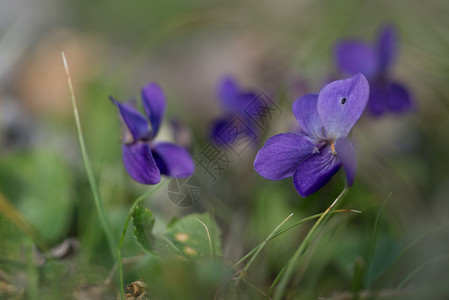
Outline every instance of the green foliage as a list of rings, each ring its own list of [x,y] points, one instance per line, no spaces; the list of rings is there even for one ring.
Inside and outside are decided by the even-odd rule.
[[[137,280],[145,281],[153,299],[262,299],[298,247],[302,246],[279,298],[287,299],[448,299],[449,235],[448,213],[449,173],[447,153],[449,124],[449,35],[448,2],[441,0],[404,3],[392,1],[286,1],[282,2],[236,1],[220,4],[202,0],[144,2],[68,0],[50,10],[29,10],[34,12],[57,12],[64,24],[52,21],[58,27],[41,26],[42,15],[27,18],[37,21],[32,31],[40,35],[22,38],[20,17],[12,15],[4,20],[0,41],[5,54],[14,53],[10,63],[21,62],[12,74],[2,73],[5,80],[0,92],[0,191],[50,248],[66,237],[75,237],[82,246],[75,256],[48,260],[37,266],[33,252],[37,239],[17,225],[5,209],[0,216],[0,299],[117,299],[119,288]],[[355,38],[373,42],[377,29],[386,21],[397,25],[400,43],[391,78],[409,87],[417,107],[407,115],[391,115],[380,118],[363,117],[353,132],[359,164],[355,183],[340,208],[360,210],[361,214],[336,213],[304,243],[312,225],[343,187],[343,174],[337,174],[327,186],[304,200],[298,196],[290,180],[268,181],[257,175],[252,166],[257,150],[269,136],[289,130],[294,124],[291,103],[304,93],[315,93],[334,72],[333,45],[342,38]],[[124,169],[120,154],[120,124],[116,109],[108,100],[110,93],[122,100],[139,99],[138,88],[150,81],[159,82],[168,95],[167,119],[180,117],[192,134],[191,155],[198,155],[209,141],[209,122],[220,112],[215,93],[216,80],[228,71],[244,84],[267,92],[283,110],[282,117],[271,119],[257,147],[249,147],[239,157],[226,150],[232,163],[215,182],[205,175],[201,182],[206,196],[193,207],[184,210],[173,206],[163,191],[143,195],[133,204],[132,200],[149,188],[132,181]],[[108,252],[108,237],[97,212],[78,148],[73,117],[62,114],[56,119],[44,112],[33,114],[24,95],[30,92],[22,71],[37,61],[36,49],[55,49],[45,58],[43,71],[31,72],[34,81],[41,77],[63,92],[58,99],[69,104],[69,94],[65,82],[45,77],[48,70],[60,70],[59,76],[64,77],[59,51],[65,50],[71,68],[92,172],[109,223],[113,245],[118,241],[122,269]],[[10,100],[24,113],[15,120],[3,104]],[[55,31],[62,42],[46,48],[39,45]],[[224,246],[216,222],[201,211],[212,211],[226,235]],[[168,122],[162,125],[161,140],[171,140]],[[132,218],[134,238],[122,224],[130,214]],[[391,192],[391,199],[380,216],[379,207]],[[85,33],[99,46],[96,53],[89,45]],[[295,80],[305,81],[300,91],[290,85]],[[276,231],[276,227],[291,212],[295,214]],[[99,64],[82,67],[86,58]],[[43,93],[52,93],[49,86],[39,86]],[[22,39],[36,44],[14,44]],[[161,223],[181,214],[164,227]],[[2,13],[9,16],[12,6]],[[150,208],[136,207],[137,202]]]
[[[71,187],[72,181],[67,167],[61,158],[49,151],[37,149],[31,152],[21,153],[5,156],[0,158],[0,189],[10,201],[37,230],[44,240],[52,242],[60,238],[66,233],[70,220],[71,209],[73,208]]]
[[[154,234],[153,231],[155,220],[150,210],[141,206],[137,206],[132,212],[133,228],[134,237],[144,251],[163,257],[177,255],[189,260],[194,260],[214,257],[221,254],[221,247],[220,232],[215,222],[211,220],[208,214],[192,214],[179,219],[175,218],[168,225],[164,234]]]
[[[139,206],[138,206],[132,211],[133,226],[133,230],[134,236],[137,242],[142,248],[144,250],[148,251],[152,253],[158,253],[154,247],[155,242],[154,240],[155,238],[152,232],[154,225],[155,221],[150,210]]]

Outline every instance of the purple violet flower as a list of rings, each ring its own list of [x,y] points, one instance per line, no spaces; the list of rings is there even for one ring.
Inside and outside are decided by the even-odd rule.
[[[292,110],[301,128],[302,133],[282,133],[269,138],[257,154],[254,163],[255,170],[263,177],[270,180],[280,180],[291,176],[295,187],[300,196],[305,197],[315,192],[325,185],[342,165],[345,171],[348,187],[353,184],[357,164],[354,148],[347,137],[350,131],[362,114],[368,101],[369,93],[369,85],[367,80],[361,73],[350,78],[331,82],[325,86],[318,95],[314,94],[305,95],[297,99],[293,104]]]
[[[155,184],[159,183],[161,179],[161,175],[166,175],[178,178],[187,177],[194,173],[194,164],[191,157],[186,150],[174,144],[167,142],[153,142],[159,130],[166,108],[166,101],[165,96],[161,88],[156,83],[150,83],[142,88],[141,92],[142,96],[142,101],[145,115],[139,112],[132,102],[127,102],[121,103],[110,97],[113,103],[117,106],[122,120],[125,126],[125,133],[122,142],[122,154],[123,162],[128,173],[133,179],[142,184]]]
[[[373,46],[363,42],[355,40],[345,41],[338,43],[335,50],[335,55],[338,66],[340,70],[350,75],[361,73],[365,75],[368,79],[371,87],[370,96],[368,104],[368,110],[373,116],[378,116],[390,111],[394,113],[401,113],[411,109],[413,104],[409,93],[405,87],[401,84],[391,80],[389,73],[396,54],[397,44],[397,38],[395,29],[391,26],[384,26],[379,33],[377,43]]]
[[[240,88],[234,78],[227,76],[220,81],[217,94],[222,105],[226,111],[225,116],[221,117],[213,123],[211,135],[212,140],[218,145],[224,145],[232,143],[232,140],[227,140],[231,137],[227,134],[223,134],[228,127],[232,125],[231,123],[238,117],[244,122],[247,127],[246,134],[251,138],[256,138],[257,129],[253,122],[245,111],[245,108],[253,102],[251,101],[256,101],[257,93],[250,91],[245,91]]]

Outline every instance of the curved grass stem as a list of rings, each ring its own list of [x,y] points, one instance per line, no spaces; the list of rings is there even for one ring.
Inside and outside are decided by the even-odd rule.
[[[339,201],[347,190],[346,186],[343,190],[327,209],[324,211],[311,229],[308,233],[303,241],[297,249],[294,254],[283,268],[276,278],[272,284],[268,293],[268,295],[271,295],[279,281],[279,284],[274,295],[274,299],[282,299],[295,267],[298,259],[305,251],[310,244],[312,240],[316,235],[315,232],[319,229],[321,224],[326,218],[333,210]]]
[[[271,240],[277,237],[293,228],[306,222],[321,217],[323,213],[319,213],[305,218],[298,221],[282,229],[280,229],[273,234],[269,239],[270,240]],[[262,245],[265,242],[262,242],[259,244],[249,252],[233,265],[233,268],[235,268],[257,251]],[[339,213],[348,212],[361,213],[361,211],[350,209],[341,209],[339,210],[335,210],[331,213]]]
[[[62,57],[66,74],[74,116],[76,124],[77,131],[79,144],[83,161],[86,171],[88,179],[94,199],[95,204],[99,219],[107,238],[112,257],[116,258],[115,245],[112,233],[111,228],[107,219],[99,190],[96,182],[95,177],[92,166],[89,159],[86,148],[77,105],[72,82],[69,70],[68,65],[64,52],[62,52]]]
[[[237,279],[237,283],[240,280],[247,271],[255,259],[271,238],[278,232],[279,228],[293,216],[293,213],[292,213],[284,219],[267,237],[259,246],[254,249],[256,249],[254,254],[249,261],[244,267],[242,273],[241,271]]]

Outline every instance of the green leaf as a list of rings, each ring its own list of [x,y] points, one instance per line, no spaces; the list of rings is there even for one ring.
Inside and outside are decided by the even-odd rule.
[[[66,234],[67,228],[71,221],[71,214],[73,207],[73,194],[72,185],[73,183],[69,168],[61,157],[51,151],[43,149],[33,149],[33,151],[19,152],[0,157],[0,189],[16,209],[22,214],[25,219],[33,225],[44,240],[51,243],[59,239]]]
[[[215,257],[217,255],[221,255],[221,247],[220,232],[215,222],[211,220],[208,214],[192,214],[179,219],[177,218],[173,219],[168,225],[165,233],[161,234],[154,234],[153,231],[155,221],[149,209],[137,206],[132,213],[134,237],[144,251],[163,257],[172,256],[179,256],[188,260],[192,260]]]
[[[167,228],[165,235],[179,250],[182,254],[189,259],[194,259],[206,257],[212,257],[217,255],[221,255],[221,247],[220,232],[215,222],[211,219],[207,213],[202,214],[192,214],[179,219],[172,220]]]
[[[154,247],[152,246],[154,243],[154,236],[152,232],[154,226],[155,220],[152,215],[151,211],[149,209],[138,206],[132,211],[133,229],[133,233],[135,238],[137,242],[142,248],[144,250],[149,252],[154,253]]]

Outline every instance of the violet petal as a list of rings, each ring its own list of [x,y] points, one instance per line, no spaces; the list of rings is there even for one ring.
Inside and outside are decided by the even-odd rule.
[[[396,113],[400,113],[411,109],[413,105],[411,98],[409,93],[405,87],[398,83],[391,83],[390,86],[388,93],[388,105],[391,110]]]
[[[409,93],[405,87],[398,83],[392,82],[381,82],[379,83],[374,83],[371,88],[370,96],[368,104],[368,109],[371,114],[375,116],[379,116],[389,111],[396,113],[402,113],[409,110],[414,106]]]
[[[345,138],[340,138],[335,141],[335,149],[337,153],[337,156],[341,162],[345,172],[348,186],[352,186],[354,179],[357,167],[357,160],[355,150],[349,139]]]
[[[224,131],[231,125],[232,119],[231,117],[227,117],[229,118],[224,118],[216,120],[212,125],[211,138],[214,142],[216,144],[219,146],[228,145],[232,143],[232,141],[230,140],[228,135],[224,134]]]
[[[222,79],[219,84],[218,89],[218,96],[223,106],[231,112],[239,114],[243,114],[246,107],[256,100],[257,95],[250,91],[246,92],[241,90],[240,89],[235,79],[229,76]]]
[[[367,105],[367,108],[370,114],[374,116],[379,116],[388,111],[390,109],[389,108],[387,104],[388,100],[387,101],[388,97],[387,84],[385,83],[374,83],[371,85],[370,92],[369,101]]]
[[[326,146],[320,150],[320,152],[313,155],[298,165],[297,169],[293,175],[293,183],[298,193],[303,197],[309,196],[310,195],[317,191],[326,184],[339,169],[341,164],[336,155],[332,155],[330,146]]]
[[[141,91],[143,103],[143,107],[146,114],[150,122],[152,129],[152,137],[156,136],[158,132],[163,119],[166,107],[166,99],[164,94],[161,88],[155,83],[150,83],[143,87]]]
[[[194,163],[189,153],[185,149],[178,146],[174,144],[167,142],[160,142],[155,144],[152,150],[156,163],[160,169],[162,174],[174,177],[179,178],[187,177],[193,174],[195,167]]]
[[[337,44],[335,51],[336,60],[339,68],[344,72],[350,75],[361,73],[368,77],[372,76],[377,71],[378,67],[378,61],[377,54],[373,47],[365,43],[358,41],[345,41]]]
[[[121,103],[117,101],[111,96],[110,97],[111,101],[116,105],[119,110],[120,115],[123,122],[124,122],[132,136],[134,141],[148,137],[149,133],[150,133],[147,120],[145,118],[131,103]]]
[[[290,133],[281,133],[268,139],[264,146],[257,153],[254,163],[255,171],[265,178],[272,180],[280,180],[293,175],[299,164],[313,154],[316,149],[314,144],[310,138],[302,134]]]
[[[335,140],[342,137],[346,137],[365,109],[369,96],[369,85],[367,79],[362,74],[358,74],[350,78],[332,82],[326,85],[320,92],[318,96],[317,107],[318,113],[324,126],[327,139]]]
[[[147,143],[137,142],[137,143],[128,145],[124,144],[122,146],[122,156],[125,167],[129,175],[135,180],[143,184],[156,184],[160,182],[161,178],[160,172],[152,155],[150,147]]]
[[[325,138],[324,133],[324,128],[323,123],[318,113],[317,107],[317,103],[318,95],[312,94],[308,94],[310,95],[305,95],[297,99],[293,104],[292,109],[295,116],[299,124],[301,129],[308,135],[318,140]]]
[[[239,100],[239,92],[238,87],[236,81],[231,77],[230,76],[223,78],[220,82],[218,88],[218,97],[224,107],[231,110],[232,111],[238,111],[240,106],[238,102]]]
[[[379,68],[379,72],[385,72],[391,64],[394,58],[396,52],[397,42],[397,37],[395,28],[391,24],[383,27],[379,34],[377,44],[378,50]]]

